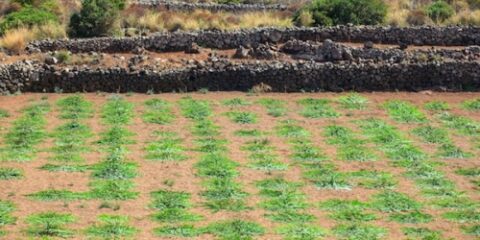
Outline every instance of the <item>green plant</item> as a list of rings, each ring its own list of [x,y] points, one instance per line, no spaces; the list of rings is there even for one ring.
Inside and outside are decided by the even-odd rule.
[[[472,168],[462,168],[455,171],[455,173],[459,174],[460,175],[471,177],[480,177],[480,167],[474,167]]]
[[[133,110],[133,104],[126,101],[121,97],[113,95],[115,96],[110,97],[105,105],[102,110],[102,114],[101,116],[105,123],[113,125],[125,124],[129,124],[134,115]]]
[[[434,21],[438,23],[442,22],[453,16],[455,12],[452,6],[450,6],[447,2],[441,1],[436,1],[429,4],[426,8],[426,12],[429,17]]]
[[[174,116],[172,111],[171,108],[171,104],[163,100],[157,99],[151,99],[145,102],[146,111],[142,114],[142,116],[143,120],[148,123],[162,124],[166,124],[170,123],[174,120]]]
[[[259,137],[263,135],[264,133],[256,129],[242,129],[235,131],[235,133],[233,133],[237,136],[244,137]]]
[[[307,137],[311,134],[309,132],[297,124],[297,122],[293,120],[284,120],[286,121],[282,121],[280,125],[276,126],[275,129],[278,135],[282,137],[291,138],[300,138]]]
[[[274,117],[278,117],[286,115],[287,108],[286,110],[285,106],[285,102],[281,100],[266,98],[259,100],[258,103],[266,107],[267,109],[267,114]]]
[[[340,126],[336,125],[330,125],[325,128],[325,135],[327,138],[327,143],[339,145],[337,151],[337,155],[339,159],[350,161],[370,161],[375,160],[376,156],[365,145],[365,141],[355,137],[353,131],[345,127]]]
[[[362,209],[356,208],[347,208],[336,211],[329,215],[330,218],[338,221],[357,222],[365,222],[375,220],[377,219],[376,215],[371,213],[365,213]]]
[[[328,105],[329,101],[325,99],[319,99],[307,98],[299,101],[297,102],[305,108],[301,111],[301,115],[308,118],[335,118],[340,116],[340,114],[335,111],[332,107]]]
[[[6,118],[10,116],[10,115],[7,110],[1,109],[0,110],[0,120],[2,118]]]
[[[26,6],[17,11],[7,14],[0,22],[0,35],[5,34],[8,30],[17,28],[22,27],[32,27],[38,25],[43,25],[48,23],[53,22],[57,23],[59,20],[56,14],[45,9],[36,8],[31,6]]]
[[[383,228],[369,225],[351,224],[343,224],[335,227],[333,231],[340,239],[351,240],[366,240],[364,239],[375,240],[382,239],[388,232]]]
[[[448,143],[450,142],[447,131],[444,130],[440,128],[436,128],[428,125],[426,126],[422,126],[415,128],[412,132],[416,135],[420,137],[426,142],[434,144],[439,144]]]
[[[372,203],[371,203],[374,208],[384,212],[402,212],[416,210],[418,210],[422,207],[419,203],[412,199],[408,196],[402,193],[392,191],[384,191],[375,195]]]
[[[1,167],[0,168],[0,180],[4,180],[19,179],[23,177],[23,171],[20,170],[15,168]]]
[[[479,133],[480,135],[480,124],[471,119],[461,116],[456,115],[449,113],[445,112],[438,115],[438,118],[444,123],[446,127],[457,130],[461,134],[469,136],[478,136]]]
[[[65,229],[65,225],[75,222],[75,217],[70,214],[65,214],[53,212],[45,212],[36,214],[27,217],[26,222],[30,225],[27,231],[30,235],[38,237],[59,237],[64,238],[73,236],[73,231],[66,228]]]
[[[480,226],[479,224],[475,224],[477,225],[467,226],[462,227],[462,229],[466,234],[476,236],[478,236],[476,237],[480,236]]]
[[[79,119],[92,117],[92,103],[88,101],[85,100],[83,96],[78,95],[74,95],[72,96],[67,97],[60,99],[57,103],[58,107],[59,106],[61,114],[60,113],[60,118],[67,119]]]
[[[252,103],[244,99],[238,98],[234,98],[226,100],[225,100],[221,103],[226,106],[233,107],[247,106],[252,104]]]
[[[95,181],[89,184],[92,188],[90,192],[88,193],[89,197],[97,199],[108,200],[123,200],[134,199],[138,196],[138,192],[132,192],[131,190],[134,186],[134,184],[127,180],[105,180],[101,181]]]
[[[428,240],[439,240],[443,239],[441,236],[440,232],[428,229],[429,228],[423,228],[405,227],[407,228],[402,228],[403,233],[409,238],[415,239]]]
[[[154,230],[156,235],[164,237],[194,237],[200,234],[202,232],[198,229],[197,229],[192,225],[182,225],[178,226],[165,226],[158,228]]]
[[[184,149],[181,145],[182,139],[177,138],[170,136],[166,136],[158,140],[154,141],[147,145],[145,149],[147,152],[146,158],[151,160],[166,161],[182,161],[187,159],[187,157],[184,153]]]
[[[360,95],[355,93],[350,93],[352,94],[345,95],[338,98],[338,102],[342,108],[352,110],[360,110],[365,109],[368,105],[369,102],[368,99]]]
[[[80,12],[73,14],[70,20],[68,35],[71,37],[79,37],[83,38],[105,36],[112,35],[118,28],[117,24],[119,13],[118,4],[117,6],[110,0],[84,0]]]
[[[29,197],[36,200],[43,201],[72,201],[82,199],[86,199],[90,196],[84,193],[78,193],[67,190],[60,190],[50,189],[27,195]]]
[[[311,225],[309,225],[301,223],[302,224],[290,224],[279,227],[276,231],[284,237],[283,239],[288,240],[314,240],[319,239],[325,236],[327,232],[323,229],[319,227]]]
[[[437,112],[441,111],[445,111],[450,110],[450,107],[447,102],[441,101],[429,101],[431,102],[427,102],[424,106],[425,109],[431,111]]]
[[[209,102],[207,101],[195,100],[190,97],[183,97],[179,102],[182,112],[183,115],[188,118],[195,120],[203,120],[210,116],[212,113]]]
[[[249,124],[256,123],[257,121],[257,116],[255,113],[247,112],[243,112],[234,111],[230,112],[227,112],[226,114],[233,122],[241,124]]]
[[[393,175],[389,173],[376,171],[361,170],[359,171],[349,173],[349,178],[356,183],[357,186],[363,187],[369,189],[392,189],[397,185],[397,181],[394,179]]]
[[[100,215],[98,218],[98,223],[86,229],[86,233],[91,236],[104,239],[125,239],[125,237],[131,237],[135,235],[139,230],[134,227],[130,226],[128,217],[116,215]]]
[[[466,209],[464,210],[460,210],[448,212],[442,214],[442,217],[446,219],[454,222],[465,223],[476,223],[480,222],[480,213],[478,210],[474,209]]]
[[[427,120],[425,116],[417,107],[412,104],[408,102],[396,100],[389,100],[391,101],[387,101],[384,105],[387,110],[388,114],[395,120],[400,122],[411,123],[421,123],[426,121]]]
[[[387,12],[387,7],[384,2],[376,0],[336,0],[332,1],[322,0],[315,0],[295,13],[293,20],[298,23],[302,12],[307,11],[312,13],[314,24],[322,26],[353,24],[358,25],[372,25],[379,24],[383,22]]]
[[[426,214],[419,211],[412,211],[414,212],[402,213],[394,213],[389,216],[389,220],[391,221],[395,221],[401,223],[409,223],[413,224],[426,223],[431,222],[433,218],[430,214]]]
[[[206,227],[204,231],[207,233],[212,234],[218,237],[223,240],[236,239],[248,240],[252,239],[256,236],[263,235],[265,231],[265,229],[257,223],[233,219],[235,220],[230,220],[218,222],[211,224]]]
[[[13,224],[16,222],[16,218],[11,215],[11,214],[15,209],[15,208],[14,204],[8,201],[6,201],[0,200],[0,227],[7,225]]]
[[[166,222],[170,223],[175,222],[197,221],[202,219],[199,215],[192,214],[187,211],[190,206],[189,199],[190,201],[190,194],[183,192],[174,192],[165,190],[162,190],[151,193],[153,200],[151,207],[160,211],[153,216],[155,220],[162,222]]]
[[[475,111],[479,111],[480,109],[480,98],[478,98],[476,99],[464,101],[462,104],[462,107],[468,110]]]
[[[363,210],[369,208],[369,204],[367,203],[356,200],[333,199],[332,199],[328,200],[320,203],[319,206],[320,208],[331,211],[340,211],[344,209],[356,209]]]

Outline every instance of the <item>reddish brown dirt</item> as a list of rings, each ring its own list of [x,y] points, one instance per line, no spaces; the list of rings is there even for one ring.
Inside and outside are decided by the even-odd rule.
[[[273,177],[269,174],[248,168],[247,152],[240,149],[248,139],[235,136],[234,131],[245,128],[256,129],[270,133],[265,137],[270,140],[280,161],[287,163],[293,163],[289,158],[291,151],[290,146],[286,140],[274,134],[274,128],[281,119],[294,119],[311,133],[314,144],[323,150],[342,173],[364,169],[384,171],[392,173],[398,181],[397,191],[407,194],[421,202],[426,202],[413,182],[402,175],[403,169],[391,165],[389,160],[372,144],[368,144],[379,156],[378,161],[362,163],[348,162],[336,159],[336,146],[326,144],[323,135],[323,127],[333,123],[352,128],[362,138],[360,131],[353,120],[375,117],[383,119],[402,130],[418,146],[428,153],[435,153],[435,146],[424,144],[407,132],[417,125],[400,124],[391,120],[381,106],[388,99],[400,99],[410,101],[419,107],[430,100],[442,100],[448,102],[453,108],[452,112],[463,115],[480,122],[480,113],[463,110],[459,107],[462,101],[480,97],[480,93],[363,93],[371,102],[367,110],[357,111],[342,110],[334,103],[335,109],[342,113],[342,117],[333,120],[323,119],[307,119],[298,114],[301,109],[295,101],[307,97],[334,99],[343,94],[328,93],[284,94],[277,93],[248,96],[244,93],[234,92],[212,92],[207,94],[191,93],[195,99],[206,99],[213,102],[214,115],[212,119],[221,129],[222,137],[229,140],[229,157],[241,165],[238,169],[241,173],[236,179],[249,194],[246,202],[253,209],[240,212],[212,212],[201,204],[206,200],[198,194],[202,191],[201,178],[195,176],[196,171],[194,165],[199,159],[199,154],[192,150],[194,137],[190,131],[191,121],[181,116],[178,105],[174,105],[175,123],[163,126],[144,123],[141,119],[141,114],[144,110],[142,104],[146,99],[159,98],[172,102],[176,102],[187,94],[174,94],[146,95],[142,94],[124,95],[127,100],[134,103],[136,116],[129,128],[135,135],[136,144],[129,146],[129,159],[137,163],[139,175],[134,180],[140,198],[134,200],[111,202],[120,206],[120,210],[99,209],[100,204],[104,201],[96,200],[65,202],[42,202],[29,199],[24,195],[51,188],[78,191],[87,191],[90,180],[89,172],[83,173],[51,173],[37,168],[50,161],[51,153],[47,151],[53,145],[51,137],[37,147],[41,150],[33,161],[20,163],[10,162],[0,162],[0,167],[8,166],[20,168],[25,172],[25,178],[20,180],[0,181],[0,199],[13,201],[18,206],[13,214],[18,218],[17,224],[4,227],[7,232],[5,239],[25,239],[25,218],[31,214],[48,210],[73,213],[79,221],[69,226],[79,232],[74,239],[86,239],[80,231],[95,222],[97,215],[104,213],[130,215],[132,224],[141,230],[134,239],[162,239],[153,235],[152,230],[160,225],[149,217],[155,212],[147,207],[151,201],[149,193],[163,188],[192,193],[193,208],[189,211],[205,216],[205,220],[195,224],[200,227],[217,220],[237,218],[254,221],[267,228],[267,233],[257,239],[282,239],[273,229],[280,225],[269,220],[263,216],[266,212],[257,205],[263,200],[254,184],[258,180]],[[337,223],[327,217],[328,212],[316,208],[318,202],[333,198],[356,199],[367,201],[378,191],[358,188],[348,191],[321,190],[316,188],[302,177],[303,168],[292,164],[287,171],[272,174],[284,176],[287,180],[306,183],[302,189],[311,205],[308,211],[319,218],[315,224],[326,229],[332,229]],[[252,102],[265,97],[288,101],[288,115],[277,119],[267,115],[265,109],[258,104],[241,107],[240,110],[253,112],[258,115],[258,122],[247,126],[232,123],[223,113],[231,109],[220,104],[221,100],[239,97]],[[152,133],[156,130],[168,130],[178,133],[187,149],[188,160],[176,163],[149,161],[144,158],[145,154],[144,148],[148,142],[154,139]],[[20,116],[19,110],[34,100],[38,100],[43,96],[48,96],[48,100],[51,104],[67,94],[26,94],[17,96],[0,96],[0,107],[9,110],[12,116],[0,121],[0,140],[11,126],[12,121]],[[480,202],[480,193],[467,178],[454,174],[455,170],[460,167],[479,167],[480,163],[478,157],[462,160],[437,160],[446,164],[439,169],[445,172],[448,178],[456,183],[459,191],[465,191],[472,200]],[[82,94],[90,101],[94,102],[96,113],[94,117],[85,121],[97,135],[88,140],[92,151],[84,155],[89,165],[103,160],[104,153],[97,150],[95,142],[105,127],[100,120],[99,112],[109,94]],[[444,211],[425,206],[425,211],[435,216],[435,221],[420,225],[441,231],[446,238],[470,240],[475,238],[463,234],[460,229],[461,225],[444,220],[441,215]],[[385,239],[405,239],[400,228],[408,226],[388,221],[387,216],[377,213],[380,218],[371,224],[388,228],[389,234]],[[456,145],[479,156],[480,152],[469,139],[449,130]],[[47,117],[48,125],[47,130],[51,131],[64,120],[58,120],[56,106]],[[428,116],[432,124],[442,126],[433,116]],[[173,180],[174,184],[171,188],[164,184],[164,180]],[[213,239],[212,236],[205,235],[195,239]],[[335,239],[332,235],[324,239]]]

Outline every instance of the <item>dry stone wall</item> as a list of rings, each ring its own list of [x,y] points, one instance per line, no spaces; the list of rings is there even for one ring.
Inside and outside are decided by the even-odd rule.
[[[431,27],[427,26],[402,28],[394,27],[368,26],[337,26],[321,28],[289,28],[285,29],[273,28],[265,28],[231,31],[207,31],[160,33],[150,36],[143,37],[75,39],[35,41],[28,45],[27,50],[34,52],[40,51],[44,52],[60,50],[68,50],[75,53],[84,52],[129,52],[137,48],[142,48],[150,51],[163,52],[189,50],[194,43],[206,48],[223,49],[233,49],[242,46],[255,46],[266,43],[283,43],[293,39],[305,41],[321,41],[328,39],[339,42],[362,42],[371,41],[375,43],[392,44],[463,46],[480,45],[480,27],[469,26],[463,27]]]
[[[143,69],[136,71],[130,71],[124,68],[107,68],[109,69],[75,67],[71,69],[63,68],[25,61],[12,64],[0,65],[0,92],[5,94],[19,91],[24,92],[53,92],[59,89],[65,92],[94,92],[98,91],[115,92],[126,92],[130,91],[144,93],[148,91],[162,92],[183,91],[195,91],[202,88],[207,88],[212,91],[246,91],[258,84],[263,83],[271,86],[273,91],[280,92],[319,91],[393,91],[397,90],[406,91],[434,90],[445,91],[480,91],[480,63],[459,61],[451,62],[399,63],[361,63],[349,62],[345,63],[285,62],[274,61],[256,64],[236,64],[226,60],[220,60],[200,65],[193,65],[180,69],[161,71]]]

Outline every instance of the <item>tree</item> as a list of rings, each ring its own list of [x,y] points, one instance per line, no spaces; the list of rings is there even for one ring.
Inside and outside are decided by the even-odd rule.
[[[119,14],[119,10],[118,5],[110,0],[84,0],[83,2],[81,11],[72,15],[70,22],[69,29],[69,36],[74,37],[84,38],[91,37],[106,36],[110,35],[116,30],[116,26]]]

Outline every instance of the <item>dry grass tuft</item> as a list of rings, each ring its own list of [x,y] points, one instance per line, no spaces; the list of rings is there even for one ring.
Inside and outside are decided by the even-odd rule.
[[[25,48],[28,43],[34,39],[34,35],[32,31],[30,29],[26,28],[19,28],[21,29],[16,29],[8,31],[7,31],[4,35],[0,40],[0,45],[1,47],[10,51],[13,53],[21,53]]]

